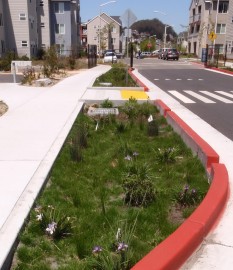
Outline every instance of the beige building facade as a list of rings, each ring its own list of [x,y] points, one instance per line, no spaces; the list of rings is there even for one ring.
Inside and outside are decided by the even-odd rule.
[[[113,49],[117,52],[122,52],[122,30],[121,23],[119,19],[119,17],[111,17],[104,13],[100,14],[102,15],[97,16],[91,20],[87,22],[87,43],[90,45],[96,45],[97,47],[97,52],[101,53],[105,50],[109,49]]]
[[[212,45],[219,49],[219,53],[224,55],[226,54],[227,58],[232,59],[233,57],[233,0],[191,0],[189,12],[190,15],[189,20],[188,47],[188,52],[196,55],[199,57],[201,57],[203,49],[206,48],[206,44],[212,46]]]

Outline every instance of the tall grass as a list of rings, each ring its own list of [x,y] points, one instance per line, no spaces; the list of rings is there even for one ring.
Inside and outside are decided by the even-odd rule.
[[[185,218],[194,210],[208,189],[208,183],[204,168],[198,160],[166,123],[154,106],[147,104],[139,105],[132,101],[139,112],[134,113],[134,121],[131,125],[132,118],[126,112],[129,108],[129,104],[119,108],[120,114],[113,119],[108,117],[101,119],[91,118],[83,113],[79,115],[51,172],[49,181],[42,194],[36,201],[37,206],[47,207],[51,204],[59,214],[57,219],[53,218],[49,222],[54,221],[58,223],[61,218],[71,218],[72,226],[68,225],[68,233],[55,238],[46,232],[47,223],[41,227],[34,209],[32,209],[29,222],[20,236],[20,244],[17,251],[12,269],[120,269],[129,269],[139,260],[176,229],[181,224],[169,217],[172,206],[184,213]],[[148,134],[148,117],[151,113],[158,126],[158,134]],[[188,183],[190,190],[194,189],[200,194],[199,199],[194,201],[190,196],[183,195],[183,189]],[[82,150],[82,159],[74,158],[75,147]],[[96,131],[96,120],[99,120],[99,127]],[[184,202],[186,197],[193,203]],[[176,148],[174,152],[166,150]],[[142,109],[147,113],[141,114]],[[146,127],[142,130],[142,123]]]

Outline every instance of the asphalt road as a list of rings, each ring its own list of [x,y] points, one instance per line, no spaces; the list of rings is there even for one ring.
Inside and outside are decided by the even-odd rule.
[[[200,65],[190,63],[184,60],[174,61],[167,61],[156,59],[142,59],[134,61],[134,65],[139,71],[143,75],[160,88],[176,99],[184,106],[204,120],[220,132],[233,141],[233,76],[218,73],[205,69]]]
[[[14,81],[14,79],[13,74],[9,73],[0,73],[0,83],[13,83]],[[23,75],[16,75],[16,83],[20,83],[23,77]]]

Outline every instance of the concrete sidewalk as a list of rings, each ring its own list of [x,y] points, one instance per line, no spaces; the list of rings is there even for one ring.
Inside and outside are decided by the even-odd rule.
[[[87,100],[91,101],[108,99],[119,102],[122,98],[119,91],[99,91],[87,90],[87,87],[92,85],[95,78],[108,70],[110,66],[99,66],[90,70],[85,71],[64,80],[52,87],[45,87],[39,88],[22,86],[15,84],[6,84],[0,85],[0,97],[9,107],[9,111],[0,118],[0,181],[1,185],[0,194],[0,269],[7,265],[3,265],[22,225],[50,170],[83,104]],[[231,269],[233,262],[233,235],[231,226],[233,211],[230,211],[232,203],[232,196],[231,196],[223,217],[214,232],[205,240],[200,248],[184,266],[183,269]],[[231,163],[233,152],[233,143],[201,119],[186,109],[177,101],[172,98],[136,71],[134,73],[150,90],[147,94],[150,100],[161,99],[195,131],[215,149],[220,156],[220,161],[227,166],[230,180],[230,189],[232,185],[233,170]]]
[[[22,86],[17,84],[0,84],[0,98],[8,105],[9,109],[0,119],[0,181],[1,185],[0,194],[0,269],[7,269],[7,264],[4,263],[21,227],[31,208],[65,140],[83,104],[80,100],[87,87],[91,85],[96,77],[109,70],[110,66],[98,66],[98,67],[85,71],[64,80],[52,87],[42,87],[38,88]]]

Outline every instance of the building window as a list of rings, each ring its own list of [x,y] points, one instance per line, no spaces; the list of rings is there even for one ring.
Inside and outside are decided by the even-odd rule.
[[[1,12],[0,15],[0,26],[3,26],[3,17]]]
[[[63,55],[64,53],[64,47],[65,49],[64,44],[56,44],[56,46],[58,54]]]
[[[4,53],[5,51],[5,44],[4,40],[1,40],[1,52]]]
[[[115,44],[116,42],[116,38],[111,38],[111,44]]]
[[[22,47],[28,47],[28,42],[26,41],[22,41],[21,44]]]
[[[117,32],[116,27],[113,26],[111,29],[112,34],[113,33],[116,33]]]
[[[223,1],[219,2],[219,7],[218,12],[221,13],[227,13],[228,11],[229,1]]]
[[[63,24],[55,24],[55,33],[58,34],[65,34],[65,25]]]
[[[40,27],[43,28],[45,27],[45,23],[43,22],[42,21]]]
[[[54,5],[54,9],[55,13],[61,14],[64,13],[64,3],[62,2],[55,2]]]
[[[24,13],[20,13],[19,15],[19,19],[22,20],[26,20],[26,14]]]
[[[226,32],[226,24],[217,24],[217,26],[216,33],[219,34],[225,34]]]

